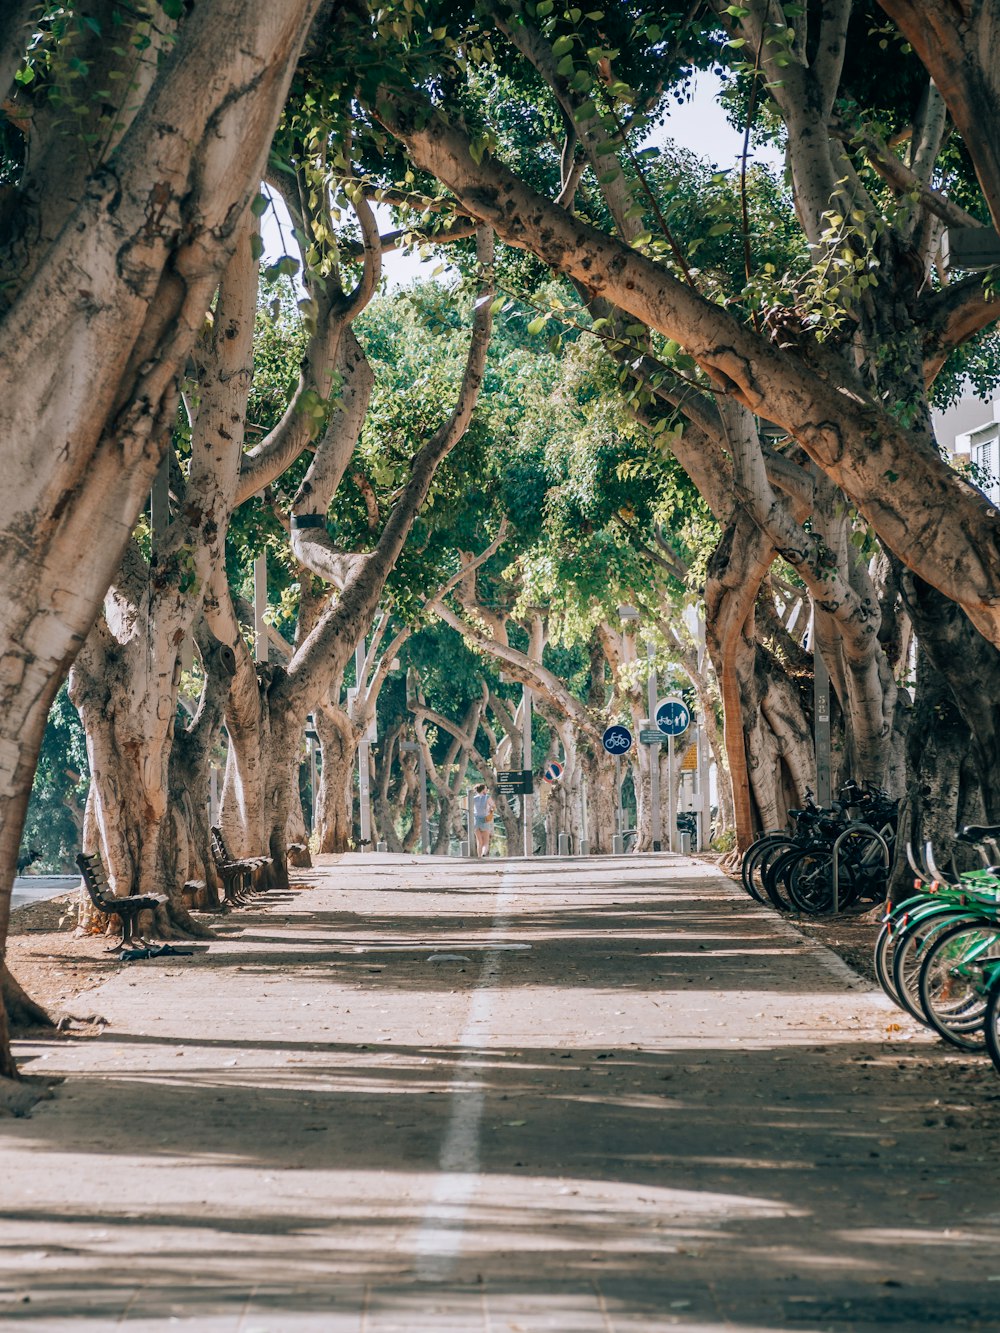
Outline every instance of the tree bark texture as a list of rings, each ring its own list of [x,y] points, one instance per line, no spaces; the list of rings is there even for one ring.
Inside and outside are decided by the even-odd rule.
[[[214,0],[193,7],[126,129],[68,202],[53,240],[30,252],[31,229],[6,236],[0,268],[17,274],[0,321],[0,450],[6,483],[0,501],[0,558],[6,573],[0,599],[0,948],[7,935],[11,886],[26,806],[49,705],[95,617],[157,470],[178,399],[178,377],[195,343],[239,224],[261,177],[264,160],[298,55],[319,0],[292,0],[278,7],[265,0]]]

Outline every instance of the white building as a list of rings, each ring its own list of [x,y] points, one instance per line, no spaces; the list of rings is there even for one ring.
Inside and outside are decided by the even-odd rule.
[[[936,438],[940,446],[958,460],[967,459],[978,468],[978,483],[991,502],[1000,507],[1000,397],[992,402],[969,395],[946,410],[932,413]]]
[[[983,417],[989,411],[991,416],[980,424],[955,435],[954,452],[958,458],[967,457],[975,468],[975,481],[994,505],[1000,506],[1000,400],[995,400],[992,404],[978,403]]]

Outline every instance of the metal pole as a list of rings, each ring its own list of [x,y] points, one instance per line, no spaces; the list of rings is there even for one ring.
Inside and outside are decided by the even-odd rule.
[[[701,822],[699,832],[699,850],[703,850],[709,846],[712,834],[711,798],[710,787],[710,749],[707,728],[701,722],[698,727],[698,788],[701,813]]]
[[[361,848],[364,852],[370,848],[371,840],[370,764],[370,748],[366,730],[358,746],[359,802],[359,820]],[[362,682],[366,655],[364,639],[356,646],[355,657],[356,681],[356,699],[361,698]]]
[[[425,853],[429,854],[431,849],[428,819],[427,774],[423,751],[421,747],[419,754],[420,798],[421,822],[423,849]]]
[[[256,663],[266,663],[268,659],[266,628],[264,617],[267,606],[267,575],[266,554],[255,557],[253,568],[254,574],[254,655]]]
[[[529,687],[523,686],[522,761],[522,772],[529,772],[532,767],[532,693]],[[523,823],[523,853],[525,857],[531,857],[533,853],[532,810],[532,797],[526,793],[522,793],[521,799]]]
[[[650,768],[651,844],[653,852],[659,852],[662,846],[661,839],[662,826],[659,760],[659,745],[647,746]],[[657,676],[654,663],[655,659],[655,647],[650,641],[647,645],[647,655],[649,663],[648,684],[648,726],[653,730],[656,726],[655,716],[658,687]]]
[[[309,738],[308,743],[310,767],[310,833],[315,832],[316,826],[316,814],[318,802],[318,794],[317,789],[318,777],[316,755],[316,744],[314,739]]]
[[[819,647],[816,631],[816,619],[814,610],[810,637],[814,664],[814,723],[816,778],[816,799],[819,805],[828,806],[832,798],[830,709],[830,681],[828,669]]]
[[[676,814],[676,797],[674,775],[674,739],[672,735],[668,735],[668,848],[671,852],[675,852]]]
[[[615,762],[617,819],[617,831],[618,853],[624,853],[624,818],[622,796],[622,785],[623,781],[622,770],[622,759],[620,755],[615,755]]]

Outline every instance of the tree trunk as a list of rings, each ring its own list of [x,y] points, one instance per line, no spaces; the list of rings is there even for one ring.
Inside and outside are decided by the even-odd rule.
[[[216,0],[193,8],[180,23],[178,40],[112,150],[113,163],[101,162],[78,195],[69,190],[64,224],[32,252],[34,221],[29,217],[0,257],[5,301],[0,324],[0,441],[5,469],[0,548],[5,575],[0,604],[2,680],[0,684],[0,959],[9,925],[10,894],[31,785],[48,711],[73,657],[88,633],[152,482],[177,405],[178,376],[187,361],[240,222],[260,179],[268,145],[318,0],[296,0],[278,8],[262,0]],[[10,1061],[0,1033],[0,1061]],[[67,570],[72,570],[72,591],[65,591]]]
[[[0,967],[0,1053],[0,1077],[17,1077],[16,1066],[10,1056],[8,1034],[9,1027],[41,1027],[52,1028],[56,1026],[51,1016],[28,995],[3,963]]]
[[[610,853],[612,849],[612,838],[617,832],[617,804],[616,765],[613,759],[602,751],[597,752],[589,747],[582,753],[582,768],[586,777],[587,791],[588,827],[591,853],[600,854]]]
[[[357,736],[348,716],[340,708],[328,707],[314,710],[313,714],[320,739],[322,758],[322,768],[319,785],[317,824],[320,851],[324,853],[341,853],[349,851],[354,837],[353,811],[354,775],[357,752]]]

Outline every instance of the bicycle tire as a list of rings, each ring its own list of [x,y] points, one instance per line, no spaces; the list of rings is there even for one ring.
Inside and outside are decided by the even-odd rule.
[[[744,855],[741,871],[741,881],[746,892],[758,902],[765,903],[767,899],[760,878],[760,864],[770,850],[780,844],[787,845],[789,841],[789,834],[769,834],[763,836],[753,843]]]
[[[764,869],[762,876],[764,888],[770,903],[783,914],[789,914],[796,909],[788,896],[784,884],[784,877],[787,869],[802,853],[802,848],[794,845],[785,849],[783,853],[770,859]]]
[[[996,1070],[1000,1074],[1000,985],[995,984],[991,987],[988,999],[984,1023],[984,1033],[987,1049]]]
[[[789,895],[796,907],[807,914],[816,916],[833,914],[834,909],[833,886],[833,854],[831,848],[807,848],[787,876]],[[837,911],[851,907],[857,896],[850,865],[842,865],[839,870]]]
[[[921,969],[929,949],[942,932],[960,923],[973,924],[982,920],[977,914],[941,905],[938,911],[930,910],[915,917],[900,934],[893,952],[891,967],[896,1003],[924,1026],[930,1025],[920,999],[919,986]]]
[[[797,910],[810,915],[825,915],[832,907],[832,851],[828,848],[806,848],[790,868],[787,878],[789,897]]]
[[[882,990],[894,1003],[899,1004],[899,998],[891,975],[892,955],[895,945],[895,934],[891,921],[885,921],[882,926],[874,946],[873,960],[876,977]]]
[[[900,1001],[892,972],[894,950],[909,928],[925,915],[934,912],[940,912],[944,905],[921,895],[909,899],[893,908],[884,921],[876,940],[873,952],[873,964],[877,979],[885,994],[898,1005]]]
[[[854,830],[848,826],[847,835],[841,845],[840,857],[842,868],[850,867],[850,877],[853,883],[855,898],[864,898],[874,901],[884,901],[888,880],[888,871],[882,861],[882,844],[878,838],[862,829]]]
[[[929,1025],[946,1041],[966,1051],[984,1051],[986,1047],[985,1020],[987,997],[983,992],[980,962],[1000,958],[1000,925],[981,919],[973,923],[960,923],[940,935],[928,949],[920,974],[920,1001]]]

